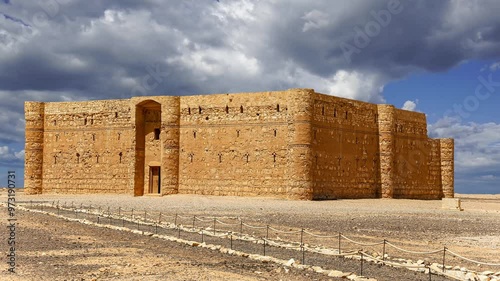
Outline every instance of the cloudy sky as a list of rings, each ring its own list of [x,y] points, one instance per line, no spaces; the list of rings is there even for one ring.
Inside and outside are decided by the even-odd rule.
[[[500,1],[455,0],[441,1],[354,0],[264,1],[236,0],[137,1],[133,0],[48,0],[38,1],[0,0],[0,186],[5,183],[7,170],[15,170],[18,176],[18,185],[22,185],[24,146],[23,101],[60,101],[123,98],[140,95],[178,95],[250,91],[279,90],[298,87],[311,88],[323,93],[377,103],[389,103],[401,108],[427,113],[429,136],[456,138],[456,191],[464,193],[500,193],[500,90]]]

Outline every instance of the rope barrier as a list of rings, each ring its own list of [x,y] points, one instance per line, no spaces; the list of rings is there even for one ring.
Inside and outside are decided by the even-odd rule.
[[[384,244],[384,242],[370,243],[363,243],[355,241],[343,235],[340,236],[347,240],[355,244],[363,246],[374,246]]]
[[[438,250],[425,252],[413,251],[403,249],[387,241],[386,240],[386,245],[388,245],[394,248],[403,252],[415,254],[431,254],[440,253],[444,251],[442,249]]]
[[[470,259],[462,256],[458,254],[447,249],[445,250],[456,257],[463,259],[467,261],[483,265],[496,266],[500,266],[500,264],[490,263],[482,262]]]
[[[241,224],[251,228],[258,229],[265,229],[268,227],[266,226],[261,226],[263,227],[258,226],[254,226],[246,224],[247,223],[243,223]]]
[[[203,222],[213,222],[213,220],[209,219],[205,220],[198,217],[194,217],[197,219],[196,220]]]
[[[305,246],[302,247],[308,251],[320,254],[328,255],[333,256],[350,256],[354,255],[358,253],[358,251],[347,252],[337,253],[331,253],[333,252],[327,253],[323,252],[323,251],[312,248]],[[327,249],[322,249],[325,250],[329,250]]]
[[[268,226],[256,226],[244,223],[239,217],[240,222],[236,223],[226,223],[214,217],[210,219],[205,219],[195,216],[167,215],[162,213],[161,217],[170,217],[195,219],[202,222],[216,222],[227,226],[243,225],[250,228],[257,229],[270,229],[278,233],[293,234],[302,232],[314,237],[321,238],[343,238],[352,243],[363,246],[375,246],[385,244],[405,253],[423,255],[441,253],[447,252],[460,259],[480,265],[495,266],[500,266],[500,263],[493,263],[483,262],[464,257],[446,248],[432,251],[413,251],[404,249],[393,244],[385,240],[383,242],[371,243],[362,243],[349,238],[341,234],[333,236],[329,235],[319,235],[305,230],[285,231]],[[298,246],[290,246],[272,241],[263,237],[263,239],[268,245],[285,248],[300,250],[307,249],[307,251],[336,256],[351,256],[357,253],[361,253],[366,256],[376,261],[389,265],[397,267],[416,268],[429,268],[424,265],[411,265],[392,262],[374,257],[363,251],[351,252],[345,252],[337,254],[332,253],[331,249],[323,249],[331,252],[326,253],[324,251],[302,245]],[[100,216],[106,213],[100,206],[92,208],[92,205],[86,206],[81,203],[79,208],[72,203],[71,205],[65,203],[61,206],[58,201],[56,207],[54,206],[55,200],[51,204],[37,204],[41,207],[45,206],[47,207],[57,208],[57,210],[75,211],[78,209],[82,213],[86,213]],[[186,232],[193,233],[198,233],[215,237],[233,237],[233,233],[223,233],[218,235],[203,228],[199,230],[176,226],[172,227],[169,221],[167,227],[181,229]],[[136,219],[127,219],[128,221],[140,223],[144,225],[159,227],[157,223],[149,223],[145,220],[143,221]],[[258,238],[252,237],[243,237],[238,238],[244,241],[258,241]],[[127,209],[119,207],[119,211],[125,216]],[[108,217],[118,217],[114,214],[111,214],[108,207]],[[33,208],[33,202],[30,202],[31,208]],[[134,208],[129,211],[134,213]],[[117,218],[123,218],[121,215]]]
[[[292,231],[283,231],[278,229],[272,228],[274,227],[269,227],[269,229],[275,231],[279,233],[290,234],[300,233],[301,231],[302,230]]]
[[[338,235],[332,236],[326,235],[322,236],[324,235],[319,235],[309,232],[305,230],[304,229],[304,233],[305,233],[311,236],[319,238],[338,238]]]
[[[282,244],[277,243],[271,240],[264,238],[262,239],[266,241],[266,243],[272,246],[284,248],[291,249],[300,250],[301,248],[301,246],[290,246]]]
[[[223,225],[233,226],[234,225],[240,225],[240,222],[236,223],[226,223],[222,221],[221,221],[218,219],[216,219],[217,222]]]

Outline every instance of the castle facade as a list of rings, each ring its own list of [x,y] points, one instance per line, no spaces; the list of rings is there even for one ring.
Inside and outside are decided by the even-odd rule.
[[[400,110],[391,105],[379,105],[321,94],[311,89],[292,89],[286,91],[188,96],[144,96],[127,99],[71,102],[26,102],[25,189],[26,193],[64,193],[77,194],[108,193],[141,195],[196,194],[246,196],[266,196],[296,199],[391,198],[436,199],[454,196],[454,143],[452,139],[428,139],[426,119],[423,113]]]

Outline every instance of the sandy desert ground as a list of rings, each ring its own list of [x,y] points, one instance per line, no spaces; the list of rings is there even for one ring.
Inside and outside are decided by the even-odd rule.
[[[66,204],[99,206],[103,209],[135,209],[137,213],[145,210],[152,216],[162,214],[177,214],[185,216],[216,217],[230,221],[237,217],[252,225],[270,225],[279,229],[291,230],[303,228],[319,234],[332,234],[340,232],[358,241],[373,242],[385,239],[406,249],[425,251],[446,247],[469,258],[492,263],[500,263],[500,195],[473,195],[457,194],[456,198],[461,198],[463,211],[446,210],[441,208],[441,201],[363,199],[359,200],[293,201],[280,199],[178,195],[159,197],[133,197],[125,195],[28,195],[18,194],[15,200]],[[269,263],[265,264],[208,250],[161,242],[151,238],[68,222],[44,215],[18,211],[19,226],[18,235],[19,245],[18,276],[7,275],[4,268],[0,279],[23,280],[160,280],[335,280],[323,275],[295,270],[286,273],[281,266]],[[500,271],[498,267],[478,266],[453,257],[447,257],[447,264],[463,266],[480,270]],[[433,261],[440,261],[440,256],[413,255],[390,249],[387,253],[392,256]],[[308,243],[335,247],[336,241],[317,241],[310,237]],[[0,200],[5,202],[7,197],[2,193]],[[381,280],[391,280],[389,271],[386,279],[377,278]],[[404,280],[418,280],[406,276]],[[357,247],[345,243],[345,247]],[[297,239],[281,235],[286,239]],[[6,253],[6,246],[1,249]]]

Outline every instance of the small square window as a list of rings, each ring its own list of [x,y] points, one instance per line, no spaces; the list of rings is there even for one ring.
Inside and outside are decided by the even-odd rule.
[[[154,130],[154,140],[159,140],[160,138],[160,130],[161,129],[157,128],[155,129]]]

